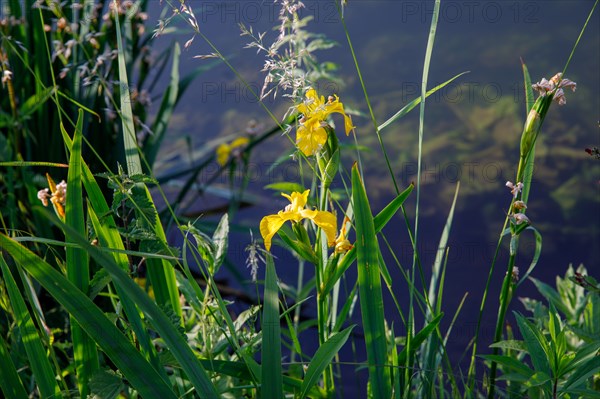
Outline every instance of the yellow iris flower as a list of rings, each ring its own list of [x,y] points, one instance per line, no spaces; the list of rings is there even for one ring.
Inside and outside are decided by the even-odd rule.
[[[337,223],[336,216],[330,212],[306,209],[305,208],[310,190],[307,190],[302,193],[294,192],[289,195],[282,193],[282,196],[286,197],[290,202],[283,211],[279,211],[277,214],[265,216],[261,221],[260,226],[260,231],[263,238],[266,250],[270,250],[272,238],[286,221],[299,222],[304,219],[310,219],[326,233],[329,247],[335,244],[336,229]]]
[[[216,154],[217,162],[220,166],[224,166],[227,162],[233,150],[240,147],[247,145],[249,141],[249,137],[239,137],[231,142],[230,144],[224,143],[218,146],[216,150]]]
[[[306,100],[298,106],[298,111],[303,114],[300,124],[297,130],[296,144],[301,151],[307,156],[313,155],[324,145],[327,140],[327,133],[325,129],[327,117],[333,113],[338,113],[344,116],[344,121],[346,136],[354,128],[350,116],[345,113],[343,104],[341,103],[336,95],[330,96],[326,103],[323,96],[319,97],[314,89],[310,88],[306,94]]]

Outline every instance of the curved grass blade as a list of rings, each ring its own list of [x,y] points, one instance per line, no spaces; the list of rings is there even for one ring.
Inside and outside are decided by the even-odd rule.
[[[30,367],[42,397],[46,397],[61,398],[60,390],[56,380],[56,374],[48,358],[44,346],[23,298],[9,268],[3,257],[0,256],[0,267],[3,277],[10,299],[10,303],[12,307],[25,350],[28,358]],[[8,363],[2,363],[0,374],[10,373],[10,365],[14,366],[8,355]],[[19,390],[17,385],[21,385],[21,381],[17,374],[16,380],[8,384],[15,392]],[[6,397],[14,397],[10,395]]]
[[[279,304],[277,278],[274,263],[271,255],[268,253],[266,268],[263,318],[262,327],[262,362],[261,385],[261,397],[268,399],[276,399],[283,398],[281,354],[281,329],[279,315]]]
[[[535,244],[535,248],[533,258],[531,262],[529,267],[526,272],[517,284],[517,287],[521,285],[528,277],[534,269],[541,255],[542,245],[542,237],[538,230],[531,226],[530,226],[525,229],[528,230],[532,230],[534,234],[536,243]]]
[[[395,114],[383,123],[378,127],[379,131],[383,130],[383,129],[404,116],[418,105],[421,103],[421,97],[416,98],[406,105]],[[429,97],[430,95],[443,88],[458,78],[465,74],[469,73],[469,71],[465,71],[455,76],[443,83],[433,88],[426,92],[425,97]]]
[[[356,244],[359,290],[359,295],[365,340],[369,373],[369,380],[373,398],[390,398],[392,393],[390,370],[387,364],[387,345],[385,331],[384,310],[378,254],[379,250],[373,218],[364,186],[359,174],[356,163],[352,169],[352,196],[355,215],[356,233]]]
[[[29,250],[3,234],[0,234],[0,246],[47,291],[54,298],[74,317],[77,322],[94,340],[140,394],[145,397],[177,398],[170,387],[166,385],[160,376],[125,337],[93,302],[76,287],[50,265]]]
[[[355,326],[353,325],[335,334],[331,335],[327,341],[319,347],[311,361],[306,373],[300,392],[300,398],[305,398],[309,393],[312,388],[317,382],[325,369],[347,340],[352,330]]]

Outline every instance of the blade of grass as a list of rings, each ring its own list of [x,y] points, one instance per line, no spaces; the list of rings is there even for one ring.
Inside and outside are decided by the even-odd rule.
[[[179,67],[180,53],[181,53],[179,44],[175,41],[171,71],[170,84],[165,92],[159,109],[152,127],[153,134],[144,147],[145,155],[149,169],[152,169],[157,154],[164,137],[167,130],[168,123],[172,116],[178,97],[178,93],[180,82]]]
[[[0,246],[47,291],[54,298],[76,319],[78,324],[91,336],[104,352],[115,364],[136,390],[144,397],[176,398],[170,387],[166,385],[160,376],[132,345],[128,340],[93,302],[59,272],[28,249],[3,234],[0,234]]]
[[[440,273],[452,225],[455,207],[460,187],[460,182],[457,182],[454,198],[439,242],[436,257],[434,261],[430,282],[428,295],[430,304],[432,308],[428,307],[426,311],[425,320],[427,323],[432,317],[433,308],[436,307],[436,314],[441,308],[442,297],[435,295],[442,292],[442,285],[438,286],[438,281],[440,278]],[[433,392],[433,386],[435,383],[435,378],[440,358],[438,355],[441,343],[441,336],[431,334],[427,341],[421,355],[421,363],[425,371],[422,374],[422,389],[426,392]]]
[[[4,393],[4,397],[16,399],[28,399],[27,393],[18,374],[9,352],[6,342],[1,334],[0,336],[0,364],[3,364],[0,368],[0,390]]]
[[[65,222],[73,231],[82,236],[86,235],[85,219],[83,212],[83,199],[81,177],[81,161],[82,139],[83,111],[79,110],[73,142],[71,149],[67,182],[68,192],[65,209]],[[77,384],[82,397],[86,397],[90,393],[88,383],[92,375],[100,366],[95,344],[71,316],[71,329],[74,359],[77,378]],[[83,249],[69,245],[66,249],[66,266],[67,278],[86,295],[89,287],[89,259],[87,254]],[[73,243],[73,235],[65,231],[65,242]]]
[[[379,131],[383,130],[385,128],[397,120],[403,117],[407,114],[418,105],[421,103],[421,97],[419,97],[414,99],[402,108],[395,114],[383,123],[378,127]],[[449,84],[463,75],[469,73],[469,70],[464,72],[460,73],[451,78],[437,86],[431,89],[426,92],[425,98],[429,97],[432,94],[443,88]]]
[[[23,345],[27,354],[32,372],[42,397],[51,397],[61,398],[60,390],[55,377],[56,375],[49,360],[40,335],[34,325],[33,320],[17,285],[3,257],[0,256],[0,267],[7,290],[10,298],[10,302],[12,307],[21,337]],[[1,367],[2,371],[1,374],[7,373],[7,377],[11,373],[10,365],[14,366],[10,357],[8,363],[3,362]],[[17,374],[16,380],[6,385],[16,392],[19,391],[19,384],[23,388],[20,379]],[[6,397],[14,397],[10,395]]]
[[[276,399],[283,398],[281,354],[281,329],[279,317],[279,306],[277,278],[274,263],[271,255],[268,253],[266,268],[263,318],[262,327],[262,362],[261,397],[269,399]]]
[[[369,381],[374,398],[389,398],[392,392],[391,385],[390,371],[387,365],[387,345],[385,331],[384,311],[378,253],[379,251],[373,218],[364,186],[359,174],[356,163],[352,169],[352,199],[355,212],[356,234],[356,246],[360,304],[364,330],[369,374]]]
[[[312,359],[306,372],[300,393],[300,398],[305,398],[316,383],[323,372],[347,340],[352,330],[355,326],[354,325],[330,336],[324,344],[320,346]]]
[[[117,284],[116,289],[120,300],[128,320],[139,344],[146,358],[161,375],[167,384],[168,378],[160,363],[150,336],[142,321],[139,310],[135,304],[123,290]],[[97,235],[101,247],[106,248],[124,250],[124,246],[120,235],[115,225],[103,225],[91,206],[88,206],[88,216]],[[125,253],[111,252],[115,263],[123,270],[128,271],[129,260]]]
[[[404,202],[412,191],[415,185],[411,184],[410,185],[373,218],[375,232],[378,233],[382,230],[392,217],[402,206]],[[329,293],[336,283],[355,260],[357,255],[355,248],[352,248],[339,262],[333,274],[325,281],[321,289],[321,295],[327,295]]]
[[[129,93],[129,88],[127,68],[119,18],[115,18],[117,40],[120,88],[120,97],[123,139],[127,171],[129,175],[142,174],[142,169],[133,120],[133,115]],[[167,262],[150,258],[147,262],[147,274],[152,284],[157,302],[162,305],[170,306],[181,319],[182,313],[175,273],[171,265]],[[157,216],[154,221],[150,222],[158,239],[166,243],[166,236],[160,220]],[[145,184],[139,183],[136,188],[143,190],[150,204],[154,205],[149,191]],[[114,0],[115,9],[119,9],[117,1]]]

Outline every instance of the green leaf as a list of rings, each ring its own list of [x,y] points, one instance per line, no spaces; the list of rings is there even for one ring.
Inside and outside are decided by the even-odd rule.
[[[439,324],[444,314],[440,313],[426,326],[414,336],[411,340],[411,346],[409,359],[415,352],[422,343],[435,331]],[[399,353],[398,358],[399,364],[403,365],[406,364],[407,358],[407,347],[404,347],[402,351]]]
[[[587,379],[595,375],[600,372],[600,356],[596,355],[585,362],[579,365],[575,371],[568,379],[561,389],[562,392],[568,391],[569,387],[578,388],[587,381]]]
[[[523,341],[515,340],[503,340],[505,341],[500,341],[492,344],[491,343],[490,348],[499,348],[507,350],[526,351],[527,349],[524,342]]]
[[[521,58],[524,81],[524,88],[526,101],[526,114],[528,114],[532,108],[535,101],[535,99],[531,81],[531,78],[527,67]]]
[[[36,93],[27,99],[20,108],[19,116],[22,118],[27,117],[31,115],[47,102],[47,101],[54,93],[56,87],[48,87],[41,90],[41,92]]]
[[[503,366],[503,370],[505,374],[509,371],[512,371],[524,376],[528,379],[534,374],[534,371],[530,369],[527,365],[520,361],[512,357],[501,355],[480,355],[481,358],[488,360],[493,361]]]
[[[553,355],[544,336],[533,323],[532,323],[519,314],[515,312],[515,316],[521,333],[523,337],[529,354],[536,372],[541,372],[547,375],[551,375],[552,372],[550,367],[549,358]]]
[[[272,256],[267,254],[266,274],[265,279],[264,304],[262,328],[262,362],[261,397],[268,399],[278,399],[283,397],[281,354],[281,329],[279,315],[279,303],[277,277]]]
[[[224,214],[219,223],[213,235],[212,239],[214,246],[214,252],[213,256],[214,260],[214,273],[216,273],[226,257],[228,245],[229,223],[228,214]]]
[[[308,394],[313,386],[317,383],[322,373],[347,340],[352,330],[355,326],[354,325],[330,336],[318,349],[312,359],[306,372],[300,393],[300,398],[305,398]]]
[[[559,293],[550,286],[532,277],[528,278],[533,282],[540,293],[551,303],[562,313],[566,315],[570,315],[571,313],[570,309],[565,305],[560,296]]]
[[[375,232],[379,233],[385,226],[402,205],[415,186],[411,183],[408,187],[393,200],[381,211],[372,219],[375,227]],[[325,282],[321,291],[321,295],[327,295],[331,290],[335,284],[341,277],[355,260],[357,255],[356,248],[351,248],[340,260],[334,272]]]
[[[170,81],[169,85],[163,96],[161,104],[152,127],[153,134],[145,145],[144,150],[149,167],[152,168],[168,127],[168,123],[172,116],[178,99],[179,83],[180,85],[179,72],[180,48],[179,44],[175,42],[171,72]]]
[[[277,232],[278,235],[284,242],[287,245],[298,255],[303,259],[315,265],[319,262],[317,257],[314,251],[310,246],[303,242],[296,240],[291,239],[283,229],[281,229]]]
[[[4,339],[3,335],[0,335],[0,364],[3,364],[0,368],[0,390],[4,393],[4,397],[16,399],[28,399],[27,393],[18,374],[17,370],[11,358],[8,348]],[[4,263],[3,258],[0,257],[0,263]]]
[[[279,192],[284,192],[289,194],[293,192],[298,192],[302,193],[304,191],[304,187],[300,184],[292,182],[275,182],[277,183],[272,183],[264,186],[265,189],[270,189]]]
[[[56,380],[56,374],[49,360],[40,335],[34,324],[20,291],[3,257],[0,255],[0,267],[9,296],[17,324],[29,362],[30,367],[42,397],[54,397],[58,398],[62,397],[59,387]],[[20,390],[18,386],[22,384],[18,375],[17,379],[9,384],[12,390],[16,392]],[[12,360],[10,360],[6,367],[13,365]],[[3,362],[1,369],[5,367]],[[0,373],[4,375],[4,369]],[[8,374],[11,369],[7,369]]]
[[[356,244],[359,290],[359,294],[369,372],[369,382],[374,398],[388,398],[392,395],[390,370],[387,364],[387,346],[385,330],[384,311],[378,253],[379,252],[374,221],[364,186],[359,174],[356,163],[352,169],[352,195],[356,228]]]
[[[542,246],[542,237],[538,230],[531,226],[530,226],[525,229],[533,231],[535,239],[535,245],[534,254],[531,262],[525,274],[522,276],[517,285],[517,287],[523,283],[529,276],[536,266],[538,261],[541,254]]]
[[[125,385],[120,377],[112,371],[102,370],[97,370],[91,378],[90,383],[91,399],[114,399],[125,389]]]
[[[403,117],[404,116],[418,105],[419,105],[421,101],[421,97],[416,98],[406,105],[395,114],[387,120],[381,124],[378,128],[379,132],[385,128],[395,121]],[[426,94],[426,98],[437,91],[441,89],[464,74],[468,73],[470,72],[466,71],[455,76],[443,83],[429,90]]]
[[[119,90],[120,105],[122,126],[122,134],[126,161],[127,173],[129,175],[142,174],[142,168],[140,158],[138,153],[137,138],[136,136],[130,95],[127,68],[125,57],[126,52],[123,46],[123,42],[120,22],[120,18],[115,18],[118,55],[117,54],[118,62]],[[117,0],[113,0],[115,8],[118,8]]]
[[[83,199],[81,174],[82,166],[82,143],[84,115],[80,108],[71,148],[67,181],[68,193],[66,197],[65,222],[72,230],[65,231],[65,242],[74,243],[73,233],[83,236],[87,236],[83,208]],[[99,362],[96,345],[77,323],[71,322],[71,330],[74,356],[77,378],[77,383],[82,397],[86,397],[89,392],[88,382],[92,375],[99,367]],[[89,258],[87,253],[81,248],[69,245],[66,249],[66,264],[67,278],[87,296],[89,289]],[[61,123],[61,130],[65,130]]]
[[[393,216],[397,212],[408,197],[414,188],[414,184],[412,182],[408,187],[393,200],[373,218],[374,227],[376,233],[379,233],[385,226]]]
[[[145,397],[177,398],[170,387],[166,385],[160,376],[140,354],[123,334],[90,299],[50,265],[41,259],[28,249],[0,233],[0,246],[13,257],[15,261],[46,289],[50,295],[62,305],[77,322],[94,340],[140,394]],[[119,268],[119,272],[124,273]],[[136,284],[129,279],[132,284]]]

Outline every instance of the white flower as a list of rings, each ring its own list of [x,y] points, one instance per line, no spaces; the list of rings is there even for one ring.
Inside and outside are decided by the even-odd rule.
[[[44,188],[46,189],[39,190],[37,196],[37,198],[41,201],[44,206],[48,206],[48,198],[50,198],[49,190],[48,188]]]
[[[1,77],[2,84],[4,84],[8,82],[9,80],[13,80],[12,79],[13,72],[9,70],[4,70],[2,74],[2,79]]]
[[[512,190],[511,191],[511,192],[515,198],[516,198],[518,194],[522,191],[523,187],[523,183],[519,182],[516,185],[509,181],[507,181],[505,185]]]
[[[530,224],[530,221],[526,215],[521,213],[517,213],[513,215],[513,218],[514,222],[516,225],[520,225],[524,223],[529,224]]]
[[[554,92],[553,100],[557,102],[560,106],[566,104],[566,99],[563,88],[571,89],[574,93],[576,89],[576,83],[568,79],[562,79],[562,73],[559,72],[550,79],[549,81],[544,78],[539,82],[532,85],[532,88],[540,93],[541,96],[544,96],[550,93]]]

